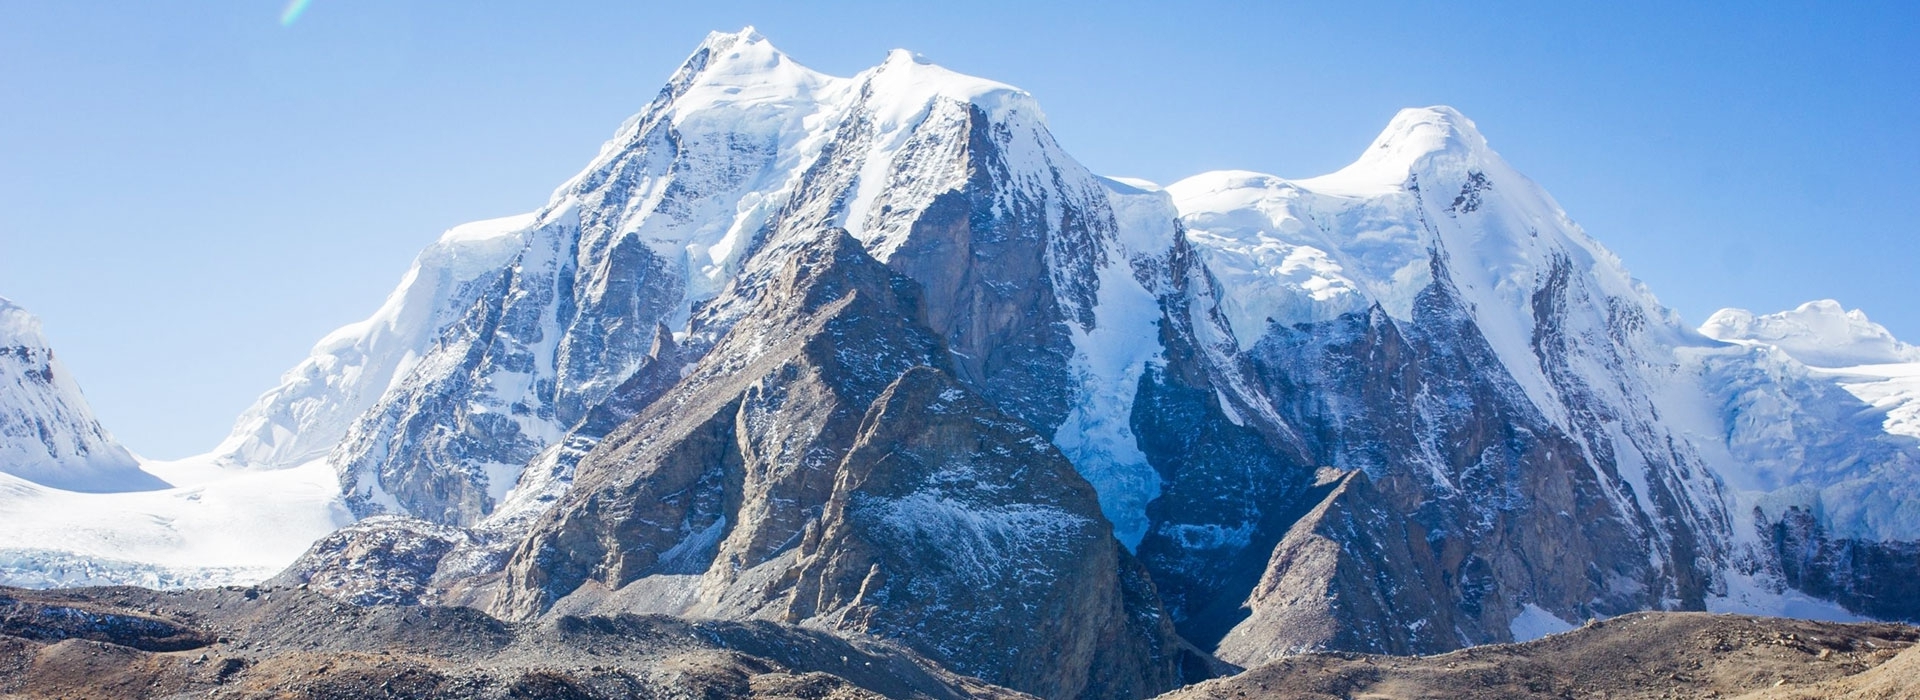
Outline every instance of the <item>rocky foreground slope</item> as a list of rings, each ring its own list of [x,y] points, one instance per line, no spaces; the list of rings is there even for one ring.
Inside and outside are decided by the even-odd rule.
[[[1695,613],[1640,613],[1589,624],[1570,632],[1523,644],[1483,646],[1434,656],[1414,657],[1319,653],[1296,656],[1166,695],[1182,700],[1251,697],[1300,698],[1688,698],[1920,698],[1920,649],[1912,648],[1920,632],[1903,625],[1831,623]]]
[[[0,588],[0,697],[123,698],[215,697],[220,698],[862,698],[885,697],[960,698],[1028,697],[949,672],[897,645],[765,622],[694,621],[650,615],[562,616],[537,623],[505,623],[468,608],[345,605],[299,588],[231,588],[165,593],[129,588],[80,589],[47,593]]]
[[[955,674],[897,645],[861,635],[844,636],[773,622],[691,621],[659,615],[558,616],[538,622],[508,623],[467,608],[347,605],[298,587],[257,587],[162,593],[124,587],[45,592],[0,588],[0,696],[84,698],[704,698],[1012,698],[1032,697]],[[1486,646],[1427,658],[1320,653],[1297,656],[1170,693],[1168,698],[1351,698],[1493,697],[1516,698],[1920,698],[1920,630],[1902,625],[1830,623],[1694,613],[1642,613],[1589,624],[1577,630],[1526,644]]]

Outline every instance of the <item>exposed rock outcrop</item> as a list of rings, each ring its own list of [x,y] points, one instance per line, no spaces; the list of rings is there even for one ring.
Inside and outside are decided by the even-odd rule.
[[[985,401],[947,374],[944,347],[926,326],[917,284],[877,263],[842,230],[794,250],[681,383],[612,435],[582,461],[574,489],[542,519],[514,556],[497,609],[521,618],[553,610],[644,610],[736,618],[774,619],[892,638],[962,672],[1048,697],[1140,697],[1177,686],[1183,674],[1206,674],[1209,661],[1177,639],[1144,572],[1115,541],[1093,490],[1044,437]]]

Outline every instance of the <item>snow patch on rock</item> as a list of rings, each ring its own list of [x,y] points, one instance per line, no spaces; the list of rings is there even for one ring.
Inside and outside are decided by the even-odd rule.
[[[1509,625],[1514,642],[1527,642],[1574,629],[1575,625],[1562,619],[1532,603],[1527,603]]]

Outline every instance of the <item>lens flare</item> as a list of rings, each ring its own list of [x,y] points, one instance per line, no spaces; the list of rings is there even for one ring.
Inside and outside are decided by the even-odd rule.
[[[280,19],[280,24],[284,27],[289,26],[299,19],[311,3],[311,0],[290,0],[281,14]]]

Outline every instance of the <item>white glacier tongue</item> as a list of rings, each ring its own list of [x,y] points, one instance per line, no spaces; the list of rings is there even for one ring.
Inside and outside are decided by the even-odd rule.
[[[46,486],[69,491],[90,492],[138,491],[165,488],[167,483],[141,470],[134,456],[112,438],[96,420],[79,387],[42,336],[39,319],[6,298],[0,296],[0,471]]]
[[[341,503],[339,480],[323,460],[288,469],[240,471],[220,467],[204,456],[172,462],[146,462],[143,466],[176,485],[170,488],[130,493],[76,493],[47,488],[0,474],[0,546],[0,585],[39,587],[102,585],[136,585],[160,588],[183,588],[256,583],[277,573],[322,536],[353,521]]]

